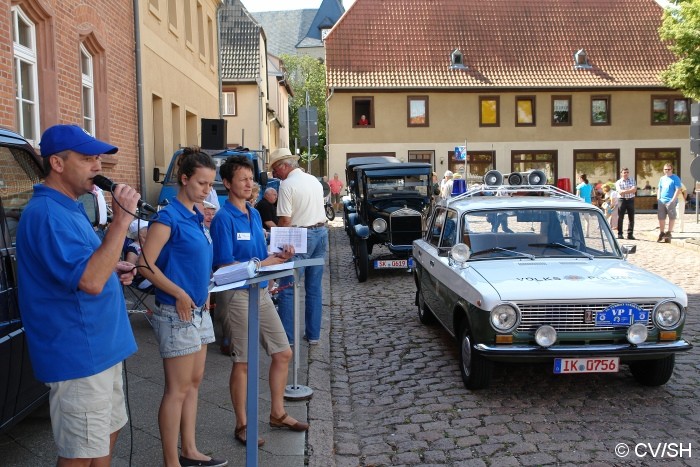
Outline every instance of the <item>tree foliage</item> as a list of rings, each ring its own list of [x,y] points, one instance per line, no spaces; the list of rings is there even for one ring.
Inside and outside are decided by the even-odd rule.
[[[325,150],[326,138],[326,117],[325,100],[326,90],[325,67],[323,63],[314,57],[282,54],[281,58],[288,73],[288,80],[295,96],[289,99],[290,113],[290,143],[298,141],[299,148],[303,148],[303,152],[310,152],[318,155],[321,163],[325,162],[326,154]],[[317,147],[313,147],[308,151],[306,140],[302,141],[299,137],[299,109],[306,105],[306,94],[307,90],[309,94],[310,106],[316,108],[318,112],[318,126],[319,142]]]
[[[661,75],[662,81],[669,87],[681,91],[685,97],[700,101],[700,0],[679,0],[674,5],[670,5],[664,13],[662,25],[659,30],[660,38],[668,43],[668,47],[676,56],[678,60],[669,66]]]

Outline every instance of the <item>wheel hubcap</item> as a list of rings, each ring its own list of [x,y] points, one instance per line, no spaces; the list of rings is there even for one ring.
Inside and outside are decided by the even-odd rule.
[[[463,337],[462,342],[461,352],[462,358],[462,365],[463,371],[466,376],[470,376],[471,360],[471,344],[470,339],[468,335]]]

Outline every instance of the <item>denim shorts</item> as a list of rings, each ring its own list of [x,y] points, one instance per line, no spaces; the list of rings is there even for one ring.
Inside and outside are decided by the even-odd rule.
[[[160,353],[162,358],[172,358],[187,355],[198,352],[202,346],[215,341],[214,329],[209,311],[198,308],[192,310],[192,321],[182,321],[179,317],[175,306],[171,305],[160,304],[153,313],[152,326],[159,344]]]

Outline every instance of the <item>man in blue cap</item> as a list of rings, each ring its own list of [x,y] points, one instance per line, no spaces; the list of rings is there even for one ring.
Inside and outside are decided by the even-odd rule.
[[[120,184],[114,187],[113,196],[120,203],[115,203],[112,224],[101,243],[77,197],[93,190],[93,177],[101,172],[101,154],[115,154],[119,148],[96,139],[76,125],[55,125],[44,131],[40,144],[46,177],[44,184],[35,184],[33,196],[20,218],[17,241],[19,299],[31,358],[36,377],[50,387],[50,416],[59,458],[58,465],[109,465],[112,451],[118,432],[127,421],[122,383],[122,361],[136,351],[136,343],[129,323],[121,285],[130,283],[134,275],[133,265],[119,260],[128,227],[140,196],[132,187]]]

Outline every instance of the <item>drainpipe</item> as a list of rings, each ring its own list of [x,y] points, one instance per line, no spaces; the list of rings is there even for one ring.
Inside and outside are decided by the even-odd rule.
[[[144,146],[143,115],[143,101],[141,58],[140,24],[139,5],[138,0],[133,0],[134,20],[135,50],[135,59],[136,89],[137,97],[136,101],[137,107],[137,120],[139,171],[139,182],[142,199],[148,199],[148,188],[146,184]]]
[[[223,119],[223,95],[221,53],[219,51],[217,60],[218,82],[218,89],[219,97],[218,95],[219,105],[219,119]],[[221,16],[223,9],[223,3],[220,3],[217,7],[217,51],[221,50]]]
[[[329,103],[330,99],[334,96],[334,87],[330,87],[330,93],[325,101],[326,119],[326,155],[327,153],[326,162],[326,172],[330,177],[330,170],[329,172],[330,164],[330,153],[329,149],[330,131]]]

